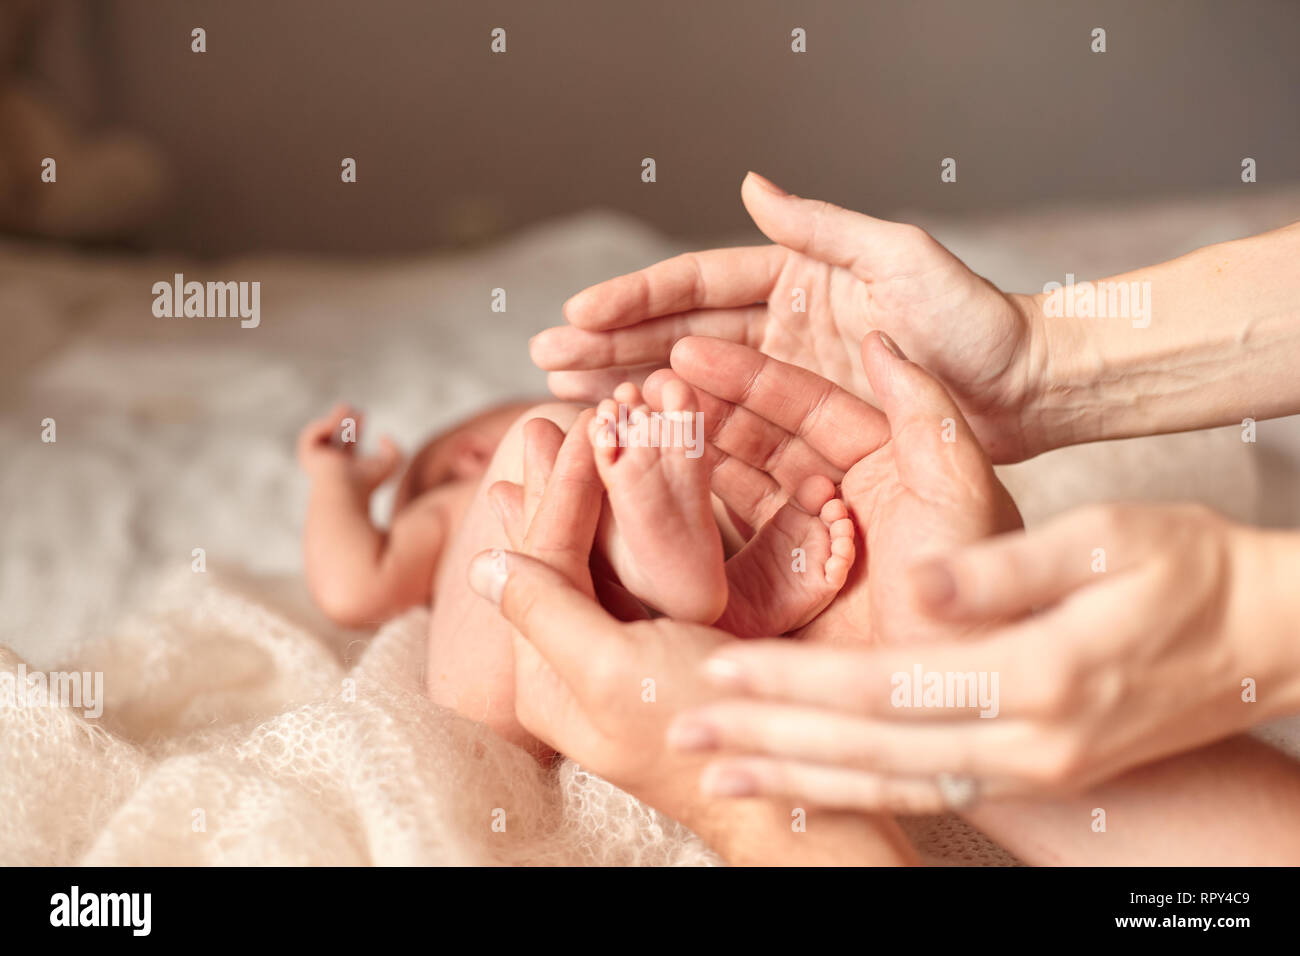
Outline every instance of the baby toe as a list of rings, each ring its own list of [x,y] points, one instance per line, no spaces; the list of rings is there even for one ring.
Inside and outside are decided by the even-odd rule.
[[[644,400],[639,389],[634,383],[628,381],[622,383],[615,388],[613,395],[615,400],[631,409],[644,404]]]
[[[820,513],[821,520],[828,525],[833,525],[838,521],[843,520],[848,518],[847,508],[842,500],[838,498],[832,498],[822,506]]]
[[[810,514],[819,514],[835,493],[835,485],[829,478],[819,475],[815,475],[803,480],[797,488],[793,499],[801,509]]]
[[[698,406],[694,390],[683,380],[675,376],[664,382],[661,393],[661,403],[665,411],[681,413],[695,411]]]
[[[588,425],[588,433],[598,464],[609,464],[617,459],[619,442],[617,405],[612,399],[605,399],[600,402]]]
[[[825,567],[825,577],[828,585],[837,590],[843,587],[845,583],[852,564],[852,560],[836,555],[827,560]]]

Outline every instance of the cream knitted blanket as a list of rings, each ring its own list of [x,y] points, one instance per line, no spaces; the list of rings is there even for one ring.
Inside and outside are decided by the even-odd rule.
[[[238,584],[211,572],[168,581],[154,606],[72,661],[47,672],[28,672],[29,699],[17,700],[0,689],[0,864],[219,864],[693,864],[713,862],[713,855],[690,832],[571,763],[550,773],[479,725],[428,704],[418,685],[428,612],[413,612],[388,624],[369,643],[350,648],[358,657],[351,665],[291,617],[249,599]],[[102,674],[103,699],[63,707],[34,691],[40,674]],[[0,675],[19,671],[20,658],[0,647]],[[85,717],[102,705],[102,718]]]

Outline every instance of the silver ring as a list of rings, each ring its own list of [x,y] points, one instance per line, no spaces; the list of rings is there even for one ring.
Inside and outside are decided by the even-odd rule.
[[[970,808],[978,802],[979,796],[979,783],[976,778],[945,773],[938,774],[935,781],[944,804],[951,810],[962,810]]]

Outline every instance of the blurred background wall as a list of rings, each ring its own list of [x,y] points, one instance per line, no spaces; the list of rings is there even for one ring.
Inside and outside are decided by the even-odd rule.
[[[151,246],[215,255],[267,249],[380,253],[473,242],[543,218],[591,206],[619,208],[683,238],[734,233],[747,226],[737,189],[745,170],[754,167],[794,191],[883,215],[916,210],[952,215],[1084,197],[1116,199],[1239,189],[1242,157],[1256,158],[1261,185],[1300,180],[1300,3],[1283,0],[1106,0],[1083,3],[1034,0],[726,0],[446,2],[435,0],[60,0],[62,28],[48,30],[35,65],[90,122],[143,132],[170,160],[175,201],[144,237]],[[343,156],[358,160],[358,183],[344,187],[338,177]],[[957,159],[958,182],[940,183],[942,158]],[[507,29],[507,53],[488,50],[493,27]],[[193,27],[207,30],[207,53],[190,52]],[[1092,28],[1106,29],[1107,53],[1090,52]],[[807,53],[791,53],[791,29],[807,31]],[[657,162],[657,183],[640,182],[642,158]]]

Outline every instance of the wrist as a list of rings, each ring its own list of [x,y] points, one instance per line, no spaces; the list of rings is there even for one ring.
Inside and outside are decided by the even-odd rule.
[[[1093,281],[1081,281],[1038,294],[1011,297],[1024,314],[1028,330],[1030,398],[1024,424],[1036,434],[1039,451],[1084,442],[1212,427],[1300,412],[1300,386],[1287,357],[1300,353],[1300,326],[1295,305],[1300,288],[1292,263],[1300,252],[1299,224],[1259,236],[1204,247],[1165,263]]]
[[[1026,459],[1057,448],[1091,440],[1089,414],[1093,406],[1089,385],[1095,379],[1082,373],[1084,343],[1077,331],[1049,316],[1045,308],[1046,294],[1013,294],[1006,296],[1020,314],[1025,332],[1025,394],[1022,399],[1020,422]]]
[[[1295,621],[1300,621],[1300,595],[1293,584],[1300,576],[1300,533],[1233,525],[1231,590],[1228,626],[1241,672],[1237,680],[1253,679],[1256,702],[1248,706],[1259,707],[1259,714],[1244,725],[1249,727],[1270,720],[1300,714],[1300,639],[1296,635]]]
[[[351,462],[346,460],[331,458],[327,458],[315,462],[305,469],[311,484],[311,497],[329,501],[369,507],[370,490],[357,480]]]
[[[1181,389],[1182,346],[1170,335],[1151,335],[1150,293],[1131,290],[1149,288],[1155,267],[1139,279],[1136,274],[1075,283],[1052,291],[1014,297],[1028,327],[1030,396],[1024,421],[1036,453],[1088,442],[1157,433],[1168,429],[1157,419],[1167,400],[1182,400],[1172,393]],[[1129,290],[1111,294],[1110,289]]]

